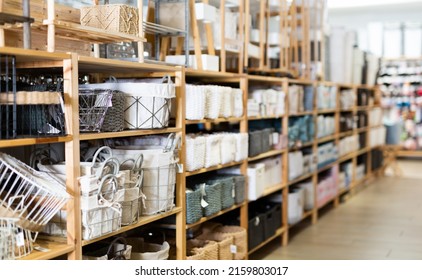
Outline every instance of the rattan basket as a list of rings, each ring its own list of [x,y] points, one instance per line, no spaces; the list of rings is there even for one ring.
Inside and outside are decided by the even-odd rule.
[[[201,199],[202,195],[201,194],[201,189],[197,188],[199,189],[188,191],[186,193],[186,222],[187,224],[191,224],[196,222],[202,218],[203,212],[202,214]]]
[[[112,132],[121,131],[124,129],[124,120],[125,100],[125,96],[123,92],[117,91],[112,91],[111,105],[108,109],[104,117],[103,123],[100,131],[108,132]]]
[[[217,232],[209,232],[207,233],[202,234],[197,238],[200,239],[214,241],[218,244],[218,260],[233,260],[233,255],[231,251],[231,245],[233,245],[233,236],[227,235]]]
[[[218,260],[218,252],[219,245],[215,241],[199,239],[190,239],[186,241],[188,259],[191,260],[191,259],[200,260]]]
[[[80,20],[82,25],[103,29],[108,31],[119,32],[135,35],[139,35],[139,16],[138,9],[134,7],[128,5],[116,4],[110,4],[108,5],[95,5],[81,8]]]
[[[220,226],[215,229],[215,231],[220,233],[225,236],[229,236],[233,238],[233,243],[236,247],[235,253],[233,254],[233,258],[236,260],[241,260],[245,258],[247,254],[247,232],[245,228],[238,226]]]

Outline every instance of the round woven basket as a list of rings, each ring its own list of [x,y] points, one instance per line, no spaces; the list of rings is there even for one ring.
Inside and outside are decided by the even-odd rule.
[[[209,240],[194,239],[190,239],[186,242],[188,257],[189,255],[188,259],[203,260],[218,260],[218,250],[219,246],[218,246],[217,242]]]
[[[236,252],[233,256],[235,260],[241,260],[245,258],[247,253],[247,233],[246,229],[239,226],[220,226],[215,229],[215,231],[223,235],[224,236],[228,236],[233,238],[233,243],[236,247]]]

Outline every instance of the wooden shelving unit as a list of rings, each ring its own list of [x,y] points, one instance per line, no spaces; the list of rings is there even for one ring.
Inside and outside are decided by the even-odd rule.
[[[220,124],[231,123],[237,125],[240,132],[248,132],[250,122],[256,121],[265,122],[279,122],[283,134],[288,134],[288,118],[309,115],[315,117],[322,114],[331,114],[337,121],[342,112],[366,111],[370,106],[355,106],[347,110],[335,109],[314,110],[302,113],[260,117],[248,117],[246,108],[249,85],[259,85],[269,87],[276,86],[282,88],[289,99],[288,88],[289,84],[314,85],[319,85],[319,82],[295,80],[273,77],[250,76],[242,74],[209,72],[162,65],[113,60],[59,53],[32,51],[10,48],[0,48],[0,54],[17,55],[19,71],[23,72],[35,69],[62,71],[65,78],[65,98],[68,135],[60,137],[32,138],[5,140],[0,140],[0,148],[16,147],[55,143],[64,143],[67,171],[67,190],[73,197],[68,204],[67,238],[62,241],[52,239],[46,240],[37,240],[40,246],[51,250],[47,252],[35,251],[24,259],[51,259],[67,255],[67,259],[81,259],[83,247],[110,237],[153,224],[160,225],[160,220],[174,216],[175,223],[173,228],[176,232],[176,259],[186,259],[186,231],[229,213],[239,213],[240,226],[248,229],[248,207],[252,201],[246,201],[223,210],[211,216],[202,218],[196,223],[186,224],[185,194],[187,177],[200,175],[230,167],[237,167],[246,176],[248,165],[257,161],[277,156],[282,159],[281,183],[266,188],[262,196],[264,198],[274,194],[281,194],[284,202],[288,200],[289,188],[302,181],[310,179],[313,183],[315,192],[315,208],[304,213],[302,220],[312,217],[312,223],[316,223],[318,218],[318,210],[325,205],[318,207],[316,203],[317,184],[321,174],[346,161],[351,161],[355,170],[359,156],[361,161],[366,157],[367,163],[366,176],[358,181],[354,176],[348,188],[338,189],[336,197],[325,203],[339,204],[339,198],[375,176],[378,172],[370,172],[370,153],[375,147],[369,147],[369,130],[380,126],[369,126],[340,133],[338,124],[334,134],[312,140],[297,147],[269,151],[241,161],[218,165],[189,172],[185,171],[177,175],[175,207],[170,211],[151,216],[144,216],[136,223],[95,239],[89,240],[82,239],[78,180],[80,159],[80,141],[92,141],[104,139],[175,133],[181,134],[180,163],[184,166],[186,153],[185,140],[187,128],[198,124],[209,127]],[[97,77],[104,78],[112,74],[118,77],[160,77],[168,74],[174,79],[177,88],[176,99],[176,120],[171,127],[160,129],[134,130],[125,130],[120,132],[94,133],[80,133],[78,119],[78,75],[93,74]],[[193,120],[185,120],[185,83],[191,80],[206,84],[225,84],[236,85],[244,91],[244,113],[242,117]],[[288,152],[310,148],[315,155],[319,144],[332,141],[337,145],[342,137],[367,133],[366,146],[342,156],[327,165],[289,181],[288,176]],[[296,225],[287,225],[287,203],[282,203],[282,225],[275,234],[247,253],[252,254],[275,239],[280,238],[283,245],[287,245],[289,229]],[[321,84],[342,87],[332,83],[321,82]],[[347,85],[354,89],[358,86]],[[373,88],[362,86],[369,89]]]

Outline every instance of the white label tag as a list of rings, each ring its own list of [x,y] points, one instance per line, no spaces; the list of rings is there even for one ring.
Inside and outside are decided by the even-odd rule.
[[[184,172],[183,164],[177,164],[177,171],[179,174]]]
[[[233,185],[232,190],[232,198],[235,198],[235,188]]]
[[[204,199],[201,199],[201,205],[204,209],[205,208],[209,205]]]
[[[231,253],[235,254],[236,252],[237,254],[237,246],[235,245],[230,245],[230,249]]]
[[[19,247],[21,247],[25,245],[24,236],[23,232],[19,232],[16,236],[16,245]]]

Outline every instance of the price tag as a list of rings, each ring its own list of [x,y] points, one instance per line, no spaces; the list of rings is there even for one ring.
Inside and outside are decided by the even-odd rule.
[[[183,164],[177,164],[177,172],[179,173],[183,173],[184,167],[183,169]]]
[[[231,253],[235,254],[236,252],[237,254],[237,246],[235,245],[230,245],[230,249]]]

